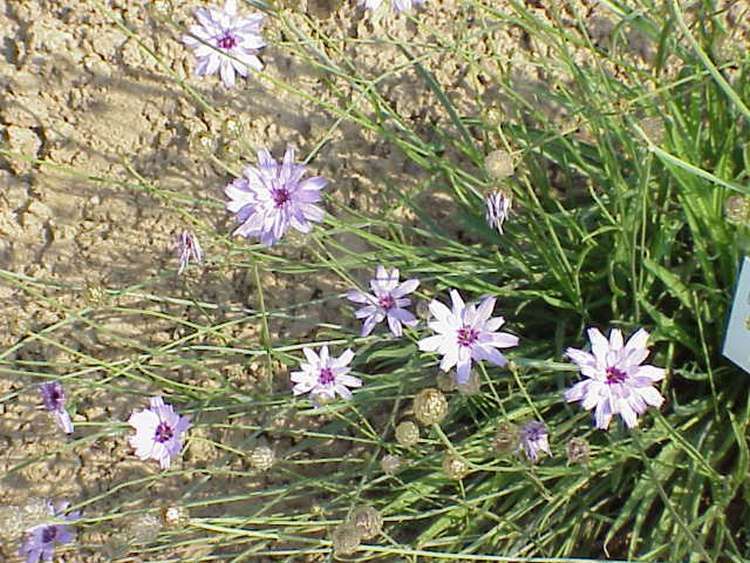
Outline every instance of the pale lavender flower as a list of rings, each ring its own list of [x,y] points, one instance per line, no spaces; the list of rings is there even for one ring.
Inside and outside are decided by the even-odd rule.
[[[192,258],[197,264],[202,264],[203,258],[203,251],[195,235],[191,231],[183,230],[178,239],[179,267],[177,274],[181,275],[189,263]]]
[[[490,193],[485,196],[485,219],[490,228],[497,230],[502,236],[503,232],[503,225],[509,214],[512,202],[511,198],[501,191],[496,191]]]
[[[238,16],[236,0],[226,0],[224,7],[199,8],[194,12],[199,25],[190,26],[190,34],[184,35],[182,39],[187,46],[193,49],[197,59],[196,74],[201,76],[214,74],[218,71],[225,86],[229,89],[235,85],[235,72],[244,78],[248,75],[248,67],[258,71],[262,70],[263,64],[256,55],[266,44],[259,33],[265,16],[259,13],[244,17]]]
[[[19,553],[20,557],[25,557],[27,563],[36,563],[40,561],[53,561],[55,544],[64,544],[71,543],[75,538],[75,534],[69,525],[54,522],[60,520],[71,522],[80,519],[80,512],[74,512],[64,515],[64,512],[71,503],[63,501],[56,506],[51,502],[47,501],[50,518],[50,522],[36,525],[26,531]]]
[[[411,10],[411,8],[422,4],[427,0],[392,0],[392,6],[394,11],[400,13]],[[383,0],[360,0],[358,4],[368,10],[377,10],[382,4]]]
[[[591,353],[569,347],[565,353],[580,369],[582,375],[588,378],[576,384],[565,392],[565,398],[567,402],[581,401],[582,406],[587,410],[595,409],[595,423],[597,428],[606,430],[609,426],[612,416],[619,414],[628,428],[636,427],[638,420],[638,416],[644,413],[648,406],[660,407],[665,399],[653,385],[664,378],[665,370],[651,365],[641,365],[650,353],[646,344],[650,333],[641,328],[623,344],[623,335],[619,329],[612,329],[609,334],[609,341],[597,328],[589,328],[588,333],[591,344]]]
[[[548,440],[548,429],[544,423],[537,421],[531,421],[524,425],[519,432],[520,446],[523,450],[526,456],[532,463],[536,463],[541,451],[551,456],[551,452]]]
[[[338,395],[345,399],[352,399],[352,394],[349,388],[358,388],[362,386],[362,380],[348,374],[351,369],[349,365],[355,355],[349,348],[337,358],[331,358],[327,345],[320,348],[320,355],[316,354],[311,348],[302,348],[307,361],[300,364],[301,370],[290,373],[291,381],[295,383],[293,390],[294,396],[306,393],[310,393],[311,400],[315,403],[320,403],[332,400]]]
[[[45,408],[53,414],[59,427],[67,434],[73,433],[74,427],[70,416],[65,407],[65,395],[63,387],[59,381],[53,381],[40,385],[40,391]]]
[[[449,371],[453,366],[457,366],[457,383],[463,385],[469,381],[472,361],[486,360],[495,365],[503,367],[507,362],[506,357],[496,349],[512,347],[518,345],[518,338],[508,333],[496,331],[505,323],[503,317],[491,317],[496,301],[495,297],[487,297],[481,300],[478,306],[473,303],[466,305],[457,290],[450,290],[452,310],[437,300],[433,300],[428,308],[436,320],[429,322],[428,326],[438,334],[422,339],[417,343],[421,351],[436,352],[443,356],[439,367],[444,371]]]
[[[321,222],[325,213],[316,203],[323,199],[320,192],[327,184],[327,180],[319,175],[302,180],[305,170],[305,165],[294,163],[294,149],[288,146],[282,163],[277,163],[265,149],[258,152],[258,167],[247,166],[244,171],[244,175],[228,185],[224,191],[231,201],[226,205],[227,210],[236,214],[236,220],[241,224],[233,233],[246,237],[258,237],[261,243],[267,246],[275,244],[291,226],[302,233],[308,233],[312,227],[311,222]]]
[[[395,268],[389,272],[382,266],[377,266],[375,278],[370,280],[371,294],[356,290],[347,291],[347,297],[350,301],[366,305],[355,312],[355,316],[359,319],[364,319],[360,336],[368,336],[376,325],[386,319],[393,336],[401,337],[403,332],[402,325],[413,326],[417,324],[416,317],[409,311],[404,308],[411,304],[411,300],[404,296],[414,291],[419,286],[419,281],[415,279],[409,279],[399,284],[399,270]]]
[[[133,412],[127,422],[136,430],[136,434],[130,437],[129,442],[134,449],[137,457],[142,460],[153,459],[158,460],[162,469],[168,469],[171,463],[171,459],[179,454],[182,448],[181,436],[191,425],[188,417],[178,415],[172,406],[164,403],[161,397],[151,397],[150,402],[150,408]]]

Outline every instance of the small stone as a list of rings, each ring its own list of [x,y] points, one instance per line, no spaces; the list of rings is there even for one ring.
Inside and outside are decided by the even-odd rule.
[[[492,442],[493,447],[498,454],[507,455],[517,450],[519,441],[519,429],[515,424],[505,421],[499,424]]]
[[[584,464],[588,463],[590,455],[590,448],[588,443],[584,438],[576,437],[572,437],[568,442],[566,446],[568,461],[573,464]]]
[[[189,512],[184,506],[178,505],[164,507],[161,512],[162,521],[165,527],[173,529],[183,528],[189,523],[190,519]]]
[[[404,421],[397,426],[395,432],[396,441],[402,446],[409,447],[416,445],[418,443],[420,435],[418,426],[413,421]]]
[[[444,394],[440,390],[433,388],[428,388],[419,392],[415,397],[413,406],[414,414],[418,421],[425,426],[429,426],[440,423],[446,416],[448,409],[448,404]]]
[[[275,455],[273,450],[264,444],[253,449],[249,456],[249,463],[251,467],[260,471],[267,471],[272,467],[275,461]]]
[[[346,522],[337,526],[332,533],[332,542],[335,555],[350,555],[357,551],[360,545],[361,539],[361,532],[355,525],[349,522]]]
[[[392,454],[387,454],[382,458],[381,463],[381,470],[388,475],[392,475],[398,472],[402,465],[402,461],[400,457]]]
[[[147,513],[134,518],[128,525],[127,530],[127,537],[130,543],[137,545],[148,544],[156,539],[162,528],[162,522],[161,518],[152,513]]]
[[[448,452],[443,459],[442,467],[443,471],[448,478],[456,480],[463,479],[469,472],[468,462],[459,456]]]
[[[501,179],[513,175],[514,169],[512,158],[510,154],[503,150],[499,149],[490,153],[485,160],[485,166],[490,176],[494,179]]]
[[[11,152],[19,154],[17,158],[11,157],[10,162],[11,169],[15,172],[20,174],[28,172],[32,169],[33,163],[28,161],[37,158],[42,142],[33,130],[11,125],[6,128],[6,135],[9,148]]]
[[[371,506],[361,506],[354,509],[349,521],[359,529],[361,538],[367,540],[375,538],[381,533],[383,524],[383,519],[378,510]]]

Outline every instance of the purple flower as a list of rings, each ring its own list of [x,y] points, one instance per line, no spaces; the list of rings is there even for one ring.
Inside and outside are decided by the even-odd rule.
[[[161,397],[152,397],[150,401],[150,408],[139,411],[134,411],[127,422],[136,430],[136,434],[129,439],[130,444],[135,450],[136,455],[140,460],[154,459],[159,461],[162,469],[169,469],[171,462],[171,458],[179,454],[182,448],[181,436],[191,425],[188,417],[178,415],[171,405],[164,403]]]
[[[178,241],[179,264],[178,275],[182,274],[192,258],[197,263],[202,265],[203,255],[203,251],[195,235],[190,231],[184,230],[180,235]]]
[[[449,371],[453,366],[457,366],[457,384],[467,384],[470,377],[472,360],[477,361],[486,360],[495,365],[503,367],[507,362],[506,358],[496,349],[516,346],[519,342],[517,337],[505,332],[497,332],[504,322],[503,317],[491,317],[496,301],[495,297],[485,297],[477,306],[473,303],[466,305],[457,290],[450,290],[452,310],[437,300],[433,300],[428,308],[436,320],[429,322],[428,326],[438,334],[419,340],[419,350],[439,353],[443,356],[440,366],[443,371]]]
[[[295,383],[293,390],[294,396],[310,392],[312,402],[318,404],[335,399],[336,394],[345,399],[352,399],[352,394],[349,388],[358,388],[362,386],[362,381],[358,378],[347,374],[352,368],[348,367],[354,356],[353,352],[348,349],[337,358],[330,357],[328,347],[324,345],[320,350],[320,355],[316,354],[311,348],[302,348],[308,362],[301,362],[301,370],[290,373],[291,381]]]
[[[45,408],[53,414],[59,427],[67,434],[73,433],[74,427],[70,416],[65,407],[65,397],[64,390],[60,382],[54,381],[40,385],[40,391]]]
[[[231,200],[225,207],[236,215],[236,219],[241,224],[233,233],[246,237],[258,237],[263,245],[272,246],[283,236],[290,226],[303,233],[308,233],[312,227],[311,222],[321,222],[325,212],[316,203],[322,199],[320,192],[327,184],[326,178],[316,176],[302,180],[305,170],[304,165],[294,163],[294,149],[288,146],[282,164],[277,163],[266,149],[258,152],[258,167],[248,165],[244,171],[244,176],[230,183],[225,189],[225,193]]]
[[[25,557],[27,563],[35,563],[39,561],[53,561],[55,544],[66,544],[74,541],[75,535],[70,526],[54,522],[54,520],[74,521],[80,519],[80,512],[75,512],[65,515],[63,513],[71,503],[62,501],[55,507],[52,502],[47,501],[50,517],[50,522],[36,525],[26,531],[19,553],[20,557]]]
[[[375,278],[371,279],[370,284],[373,293],[369,294],[358,290],[351,290],[346,294],[349,301],[366,305],[355,312],[355,316],[360,319],[365,318],[361,332],[361,336],[366,336],[370,334],[375,326],[387,318],[389,327],[393,335],[397,337],[402,336],[402,324],[413,326],[417,324],[415,316],[404,308],[410,305],[411,301],[404,296],[414,291],[419,286],[419,281],[415,279],[407,280],[399,284],[399,270],[395,268],[389,272],[382,266],[377,266]]]
[[[244,17],[238,16],[236,0],[226,0],[224,8],[199,8],[194,12],[199,25],[190,26],[190,34],[182,36],[183,42],[194,51],[197,61],[195,71],[197,75],[211,75],[218,71],[225,86],[229,89],[235,85],[235,72],[244,78],[248,75],[247,67],[260,71],[263,66],[257,54],[266,44],[259,33],[265,15],[259,13]]]
[[[426,0],[392,0],[393,9],[398,13],[408,11],[413,7],[423,4]],[[382,4],[382,0],[360,0],[359,5],[365,8],[373,11],[378,9]]]
[[[526,456],[532,463],[536,463],[541,452],[551,455],[550,447],[548,441],[548,429],[544,423],[537,421],[530,421],[521,428],[519,435],[520,441],[520,446],[523,450]]]
[[[648,406],[660,407],[664,399],[653,384],[664,378],[665,370],[651,365],[641,365],[650,353],[646,344],[649,334],[646,330],[640,329],[630,337],[627,343],[623,345],[623,335],[619,329],[612,329],[609,334],[609,341],[597,328],[589,328],[588,333],[591,344],[591,353],[569,347],[565,353],[580,369],[582,375],[588,378],[576,384],[565,392],[565,398],[567,402],[581,401],[583,407],[587,410],[595,409],[595,426],[600,429],[607,429],[613,415],[619,414],[627,426],[631,428],[637,425],[639,415],[643,414]]]
[[[503,225],[510,211],[512,201],[511,198],[501,191],[495,191],[486,195],[485,200],[485,216],[487,224],[493,229],[497,230],[502,236],[503,232]]]

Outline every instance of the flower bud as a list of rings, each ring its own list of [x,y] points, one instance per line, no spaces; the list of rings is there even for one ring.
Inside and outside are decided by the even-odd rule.
[[[492,443],[493,447],[498,454],[505,455],[512,453],[518,448],[519,440],[519,430],[517,426],[512,423],[505,421],[498,424]]]
[[[739,224],[747,222],[750,218],[750,205],[747,198],[745,196],[738,194],[733,194],[726,199],[725,204],[725,213],[726,217],[730,222]]]
[[[252,450],[249,456],[249,463],[251,467],[260,471],[267,471],[272,467],[275,461],[275,455],[272,449],[265,445],[261,445]]]
[[[337,526],[332,533],[332,542],[335,555],[350,555],[357,551],[360,545],[361,537],[360,531],[353,523],[346,522]]]
[[[460,480],[468,474],[469,470],[468,463],[463,458],[451,453],[447,453],[444,458],[442,464],[443,471],[448,478],[456,480]]]
[[[386,475],[392,475],[396,473],[400,470],[402,463],[401,458],[395,455],[389,454],[383,457],[381,461],[381,468]]]
[[[381,533],[383,524],[383,519],[379,511],[371,506],[361,506],[354,509],[349,521],[359,529],[361,538],[367,540],[375,538]]]
[[[440,423],[446,416],[448,409],[448,403],[443,393],[437,389],[433,388],[428,388],[421,391],[416,395],[413,405],[414,415],[418,421],[425,426],[429,426]]]
[[[494,179],[501,179],[513,175],[514,171],[514,167],[511,155],[507,152],[501,149],[498,149],[487,155],[485,159],[485,166],[490,176]]]
[[[409,447],[416,445],[418,443],[420,435],[418,426],[413,421],[404,421],[397,426],[395,432],[396,441],[402,446]]]
[[[574,437],[567,442],[566,449],[568,459],[571,464],[584,464],[588,463],[590,455],[590,450],[588,442],[584,438]]]

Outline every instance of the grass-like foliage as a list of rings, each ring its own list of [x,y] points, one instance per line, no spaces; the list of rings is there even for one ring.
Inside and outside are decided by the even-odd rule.
[[[186,448],[206,436],[223,436],[212,444],[220,453],[206,465],[186,461],[169,471],[139,476],[73,506],[83,512],[82,529],[107,529],[154,508],[152,493],[162,480],[182,484],[178,496],[192,514],[187,528],[164,532],[137,551],[143,557],[246,561],[268,556],[294,561],[331,552],[331,531],[356,505],[373,504],[385,518],[384,535],[361,546],[352,559],[486,561],[591,557],[652,560],[745,560],[748,556],[748,377],[721,357],[720,350],[745,228],[725,220],[725,201],[733,194],[748,195],[746,168],[750,120],[750,63],[723,43],[725,19],[712,0],[697,2],[688,13],[674,1],[605,2],[613,23],[605,41],[594,36],[585,15],[561,7],[533,8],[533,2],[464,0],[454,17],[465,33],[445,38],[414,14],[402,15],[428,43],[406,43],[380,29],[364,40],[327,35],[313,18],[263,5],[284,39],[276,45],[305,64],[316,79],[316,92],[260,74],[257,78],[331,117],[332,128],[303,148],[313,169],[318,155],[331,149],[348,154],[336,132],[357,130],[407,156],[414,168],[410,183],[376,177],[378,206],[356,209],[334,191],[348,179],[331,178],[326,222],[303,239],[291,237],[270,249],[216,230],[211,221],[224,204],[219,187],[197,200],[158,188],[158,178],[135,177],[121,189],[139,191],[192,221],[213,269],[249,285],[249,305],[229,305],[201,296],[193,278],[169,293],[158,280],[144,279],[138,287],[106,288],[106,298],[82,310],[66,310],[64,320],[30,334],[2,354],[4,370],[30,386],[49,374],[65,374],[65,385],[144,400],[160,392],[194,419]],[[394,427],[408,416],[414,394],[437,383],[437,357],[417,351],[425,322],[396,340],[381,327],[363,339],[342,291],[364,281],[379,263],[399,268],[403,278],[420,278],[416,299],[446,298],[450,287],[470,299],[492,294],[520,346],[508,352],[511,368],[479,367],[482,385],[478,394],[450,393],[448,416],[408,449],[395,442]],[[563,354],[567,346],[586,347],[586,327],[650,330],[651,363],[669,369],[660,386],[666,404],[643,415],[638,428],[628,431],[617,418],[606,432],[594,429],[590,413],[564,402],[563,392],[581,377]],[[356,350],[352,373],[365,382],[352,401],[335,401],[316,409],[305,398],[292,398],[287,372],[298,369],[303,345]],[[101,332],[112,315],[130,322],[172,323],[175,338],[162,344],[107,335],[123,353],[97,356],[70,347],[71,331]],[[532,465],[520,455],[497,455],[491,441],[500,423],[546,422],[553,454]],[[511,28],[548,54],[531,60],[539,83],[523,78],[491,46],[497,30]],[[513,209],[502,236],[485,225],[482,193],[498,186],[513,194]],[[404,115],[388,96],[401,80],[438,110],[428,119]],[[378,42],[401,61],[386,71],[363,68],[352,55],[361,41]],[[247,461],[254,446],[266,440],[278,445],[273,475],[261,487]],[[474,97],[440,81],[435,60],[464,67],[464,82],[481,81],[484,94]],[[55,307],[61,288],[6,272],[3,279]],[[514,155],[515,175],[497,182],[485,169],[485,155],[498,147]],[[23,358],[23,348],[40,344],[69,351],[74,363],[59,366]],[[110,435],[127,436],[124,424],[88,425],[85,437],[59,449],[60,456]],[[266,282],[271,276],[287,285],[323,287],[302,303],[281,299]],[[568,463],[564,446],[574,436],[589,440],[590,463]],[[447,452],[467,461],[468,475],[451,480],[441,466]],[[301,319],[317,324],[303,342],[279,329]],[[402,469],[391,476],[379,464],[388,454],[402,457]],[[325,321],[313,317],[321,310],[334,311]],[[228,160],[226,170],[238,173],[239,163]],[[254,162],[253,146],[242,157]],[[247,383],[251,365],[257,383]]]

